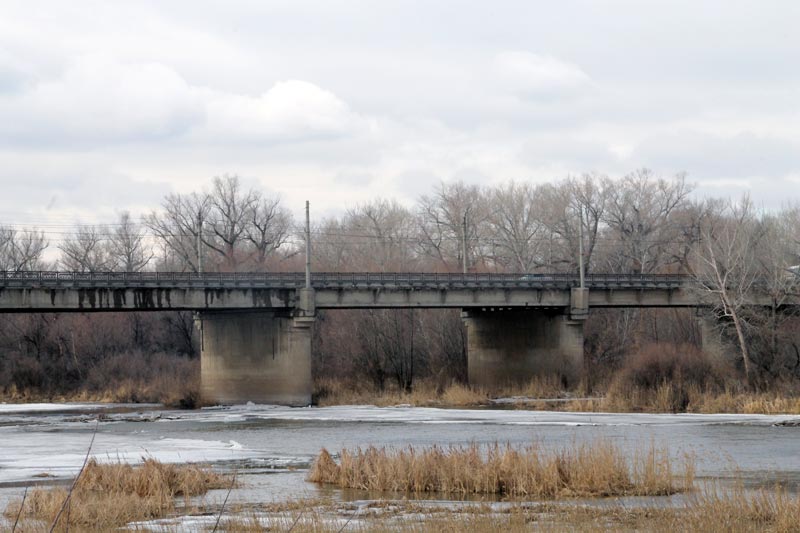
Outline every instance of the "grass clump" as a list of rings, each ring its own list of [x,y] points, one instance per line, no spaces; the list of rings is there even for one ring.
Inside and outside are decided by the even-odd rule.
[[[707,488],[696,495],[683,509],[680,517],[675,517],[677,524],[685,529],[695,531],[757,531],[796,532],[800,531],[800,497],[788,494],[778,486],[775,490],[761,490],[750,493],[739,485],[733,489]]]
[[[122,463],[100,464],[93,459],[86,464],[70,496],[66,488],[36,489],[30,492],[24,501],[11,502],[4,514],[13,521],[18,514],[24,522],[22,530],[40,530],[43,525],[50,526],[69,495],[68,509],[61,516],[56,526],[56,531],[66,531],[72,528],[82,531],[105,531],[122,526],[130,522],[163,517],[175,510],[176,498],[182,496],[186,498],[204,494],[210,489],[231,487],[231,481],[228,477],[218,474],[207,468],[190,464],[179,465],[167,464],[151,459],[146,459],[143,464],[136,466]]]
[[[437,446],[421,450],[411,447],[395,450],[372,447],[340,452],[338,464],[328,451],[323,449],[315,461],[308,477],[309,481],[372,491],[431,492],[466,494],[498,494],[519,497],[547,498],[596,497],[630,495],[667,495],[692,488],[694,473],[692,461],[688,457],[681,473],[676,472],[667,451],[652,445],[642,453],[635,453],[629,461],[622,449],[607,441],[598,441],[551,451],[534,444],[521,449],[495,444],[484,448],[476,444],[446,448]]]
[[[283,509],[269,509],[231,516],[223,522],[225,531],[240,532],[291,531],[295,532],[334,533],[341,531],[346,520],[346,530],[357,532],[391,531],[398,533],[459,533],[466,531],[477,533],[547,531],[559,532],[566,531],[598,532],[617,531],[649,531],[662,533],[723,531],[733,533],[791,533],[800,530],[800,496],[787,494],[780,489],[749,492],[740,487],[724,489],[704,487],[677,505],[627,505],[615,502],[595,506],[580,502],[518,502],[504,508],[481,503],[429,505],[409,499],[393,500],[377,500],[357,506],[340,502],[287,502]]]

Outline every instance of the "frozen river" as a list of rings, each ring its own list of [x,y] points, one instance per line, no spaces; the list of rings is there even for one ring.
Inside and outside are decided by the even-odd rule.
[[[393,447],[485,443],[527,444],[533,441],[552,447],[600,438],[610,439],[624,447],[666,445],[676,457],[688,452],[696,456],[698,477],[718,478],[741,477],[750,485],[784,483],[795,492],[800,484],[800,417],[749,415],[673,415],[572,413],[510,410],[351,406],[323,408],[291,408],[250,405],[189,411],[164,410],[156,406],[81,404],[0,404],[0,504],[4,509],[7,499],[20,495],[25,485],[67,479],[78,471],[97,427],[91,454],[99,460],[136,462],[148,456],[166,462],[201,461],[223,470],[235,470],[242,476],[243,486],[234,493],[235,500],[270,502],[293,497],[313,497],[323,491],[345,498],[355,496],[305,482],[306,469],[323,446],[333,452],[346,448],[371,445]]]

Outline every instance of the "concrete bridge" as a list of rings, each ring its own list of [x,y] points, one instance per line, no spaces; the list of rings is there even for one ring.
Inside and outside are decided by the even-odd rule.
[[[306,405],[311,401],[311,330],[317,309],[440,308],[460,308],[467,331],[468,370],[470,383],[490,388],[512,381],[527,381],[536,374],[557,373],[572,381],[579,378],[583,365],[583,322],[591,308],[670,307],[702,306],[689,278],[678,275],[639,275],[589,274],[582,289],[576,274],[321,273],[313,274],[310,289],[305,286],[305,273],[205,273],[147,272],[136,273],[4,272],[0,274],[0,312],[77,312],[195,310],[201,332],[201,390],[207,400],[223,403],[255,402]]]

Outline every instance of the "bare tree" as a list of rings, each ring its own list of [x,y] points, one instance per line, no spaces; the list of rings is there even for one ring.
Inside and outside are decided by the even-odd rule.
[[[571,177],[556,185],[547,185],[541,188],[541,218],[549,233],[547,247],[548,264],[553,268],[575,272],[578,268],[579,236],[583,234],[584,246],[583,262],[587,272],[591,269],[596,247],[600,238],[601,223],[606,209],[609,182],[606,177],[587,174],[579,178]]]
[[[489,212],[485,191],[476,186],[470,186],[461,182],[449,183],[441,183],[432,196],[422,196],[419,200],[417,210],[420,235],[419,245],[422,254],[433,259],[445,268],[455,269],[465,263],[469,268],[485,257]]]
[[[41,268],[43,254],[49,244],[43,232],[36,230],[19,231],[15,229],[0,226],[0,271],[16,271],[35,270]]]
[[[763,216],[758,222],[757,234],[759,238],[755,243],[755,252],[756,266],[759,270],[758,283],[758,291],[767,296],[769,303],[769,311],[766,318],[760,309],[751,314],[754,322],[763,322],[762,328],[768,340],[765,354],[758,361],[762,371],[774,373],[779,357],[779,335],[783,325],[796,317],[797,313],[792,306],[786,306],[787,302],[800,294],[800,274],[795,273],[792,268],[796,263],[798,250],[794,242],[800,229],[795,224],[791,211],[783,211]]]
[[[108,245],[110,260],[110,269],[128,272],[137,272],[143,270],[153,258],[154,254],[147,242],[146,234],[141,226],[133,222],[129,212],[125,211],[120,214],[117,224],[111,233]]]
[[[752,203],[746,195],[740,202],[726,201],[711,201],[710,211],[715,215],[709,217],[701,232],[701,241],[694,255],[693,273],[702,296],[706,296],[717,317],[733,323],[745,373],[749,382],[753,383],[754,376],[746,332],[747,324],[745,311],[750,301],[751,291],[759,277],[758,261],[755,256],[760,234]]]
[[[287,242],[293,224],[291,213],[280,205],[279,198],[267,198],[259,195],[248,210],[245,231],[246,237],[253,248],[254,263],[263,270],[269,257]]]
[[[70,234],[58,247],[61,252],[61,262],[66,269],[81,272],[96,272],[108,270],[112,264],[112,260],[108,248],[105,244],[109,230],[105,226],[79,225],[75,231]]]
[[[161,244],[177,258],[182,268],[195,271],[199,271],[201,259],[205,270],[235,270],[252,265],[261,269],[266,268],[266,261],[288,240],[292,222],[290,213],[281,207],[278,199],[270,199],[253,189],[244,190],[237,175],[226,175],[213,178],[211,191],[207,193],[171,194],[164,199],[161,212],[152,212],[146,219],[146,224]]]
[[[255,211],[259,201],[259,195],[252,189],[243,192],[239,177],[231,174],[213,178],[212,191],[208,196],[208,232],[203,232],[202,241],[207,247],[220,255],[227,270],[235,270],[240,262],[245,259],[242,255],[244,242],[247,237],[247,227],[251,214]]]
[[[361,368],[382,388],[387,377],[393,377],[400,390],[408,392],[412,390],[414,378],[418,375],[422,362],[426,357],[425,351],[421,342],[419,313],[414,310],[387,309],[367,313],[359,322],[358,331],[362,346]]]
[[[604,220],[611,231],[611,238],[618,240],[613,256],[619,259],[616,268],[623,271],[637,273],[647,273],[656,271],[675,255],[669,255],[668,250],[675,242],[679,234],[678,229],[671,216],[677,210],[684,206],[692,189],[686,182],[684,174],[679,174],[669,181],[657,177],[645,168],[626,175],[621,181],[605,185],[609,192],[609,201]]]
[[[395,201],[377,200],[359,205],[347,211],[344,218],[344,228],[348,235],[348,243],[353,250],[352,255],[362,269],[385,271],[393,269],[407,270],[414,261],[412,241],[416,236],[416,228],[414,218],[410,211]]]
[[[492,243],[492,257],[495,262],[503,267],[512,271],[529,272],[544,265],[547,259],[545,253],[547,228],[541,218],[541,200],[538,188],[527,183],[519,184],[512,182],[508,184],[491,190],[491,213],[489,217]]]
[[[199,256],[204,255],[204,246],[198,246],[203,219],[207,217],[209,206],[208,195],[196,192],[189,194],[170,194],[163,199],[161,212],[153,212],[145,218],[145,224],[152,232],[154,236],[172,252],[178,263],[177,267],[182,270],[199,271]]]

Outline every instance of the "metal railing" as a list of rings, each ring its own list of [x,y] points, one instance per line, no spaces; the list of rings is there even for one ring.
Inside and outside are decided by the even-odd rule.
[[[92,273],[45,271],[15,272],[2,271],[0,275],[0,288],[140,288],[154,287],[169,288],[301,288],[305,282],[305,274],[301,272],[211,272],[198,273],[190,272],[96,272]],[[318,289],[333,288],[383,287],[390,288],[416,287],[457,288],[568,288],[580,286],[578,274],[562,273],[544,273],[540,274],[484,273],[463,274],[457,273],[391,273],[323,272],[312,274],[312,286]],[[673,274],[624,274],[594,273],[585,276],[587,288],[626,288],[649,289],[677,288],[689,284],[692,280],[688,276]]]

